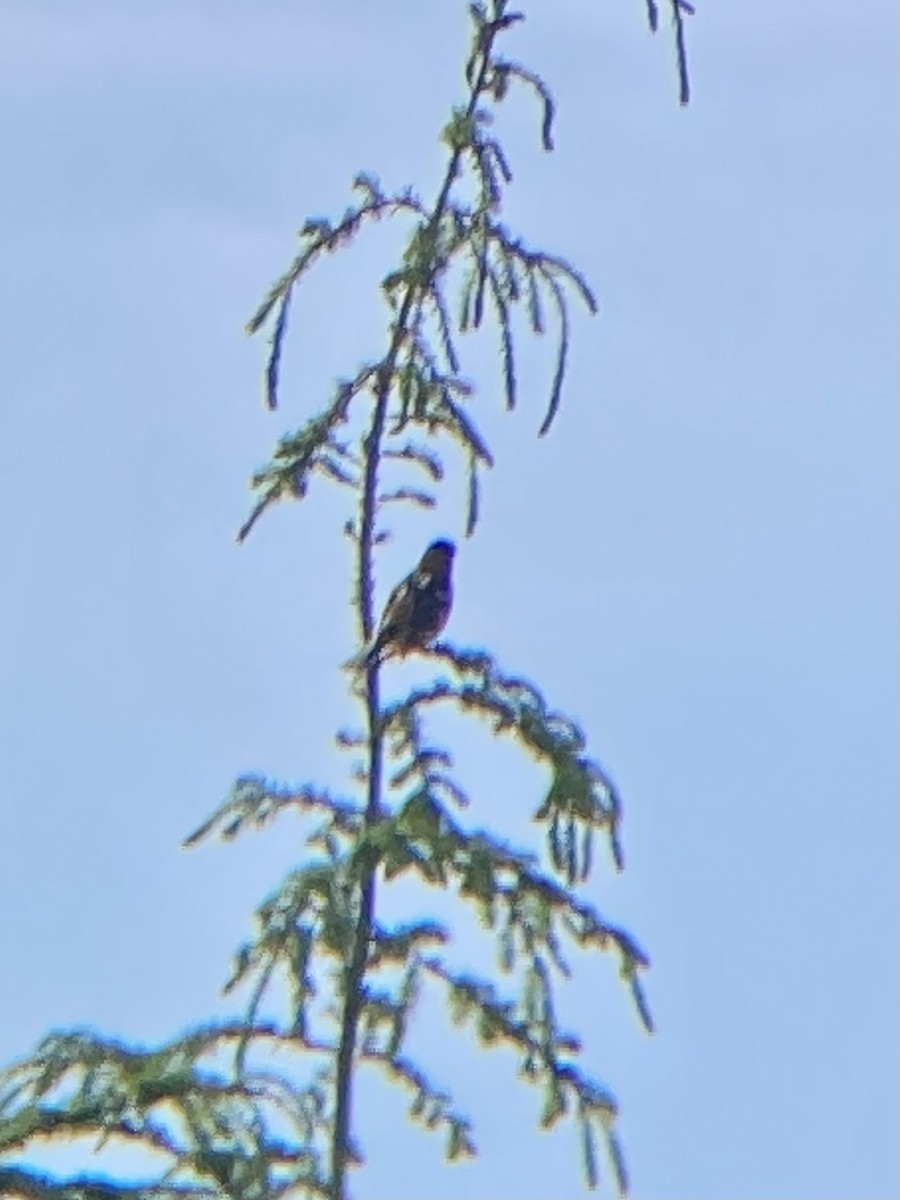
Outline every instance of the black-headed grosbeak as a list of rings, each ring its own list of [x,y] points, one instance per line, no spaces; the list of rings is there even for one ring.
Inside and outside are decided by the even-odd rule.
[[[391,591],[375,636],[365,651],[349,665],[363,668],[392,655],[403,656],[412,650],[426,647],[444,628],[449,618],[452,604],[452,586],[451,571],[456,547],[451,541],[441,539],[434,542],[427,548],[416,569]]]

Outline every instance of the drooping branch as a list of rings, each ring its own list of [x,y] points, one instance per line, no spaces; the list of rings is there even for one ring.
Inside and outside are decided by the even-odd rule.
[[[512,79],[526,84],[543,105],[541,144],[549,151],[554,107],[545,83],[522,65],[497,56],[496,38],[524,17],[507,11],[507,0],[492,0],[490,14],[482,3],[469,6],[475,32],[466,70],[468,101],[454,110],[442,136],[450,152],[442,186],[431,209],[409,191],[387,196],[371,176],[357,176],[353,186],[363,197],[337,223],[321,218],[308,222],[300,234],[303,247],[291,267],[275,284],[247,327],[253,333],[272,323],[266,378],[270,407],[274,405],[289,304],[296,286],[317,258],[346,246],[369,218],[403,215],[416,219],[399,267],[388,273],[380,285],[392,315],[386,355],[338,387],[337,396],[324,413],[281,442],[270,466],[255,474],[251,484],[261,495],[238,536],[242,540],[271,502],[305,496],[309,475],[316,471],[360,490],[359,523],[348,528],[359,541],[358,580],[363,641],[372,628],[371,546],[380,535],[373,526],[378,505],[375,484],[388,432],[394,438],[412,423],[429,433],[447,433],[460,446],[469,472],[467,531],[472,533],[477,515],[478,468],[494,461],[465,406],[474,389],[462,375],[457,337],[481,327],[489,309],[496,320],[501,352],[503,394],[508,409],[516,407],[517,389],[513,309],[522,304],[533,333],[544,333],[546,303],[555,311],[558,324],[555,365],[548,406],[538,433],[547,434],[559,407],[569,348],[568,289],[594,313],[597,302],[584,277],[562,257],[531,249],[504,227],[498,215],[512,173],[500,143],[488,133],[491,114],[484,102],[502,103]],[[360,477],[357,462],[334,437],[334,428],[347,419],[350,401],[367,393],[373,396],[373,408],[361,456],[365,463]],[[467,166],[476,191],[474,202],[462,201],[455,189]],[[445,289],[454,265],[463,271],[459,302],[452,302]]]
[[[286,1090],[283,1081],[261,1072],[237,1080],[214,1063],[229,1046],[246,1038],[273,1039],[276,1029],[261,1025],[250,1031],[242,1024],[198,1028],[158,1050],[137,1049],[85,1030],[50,1035],[30,1058],[0,1075],[0,1153],[18,1153],[40,1136],[91,1137],[99,1149],[111,1140],[129,1140],[168,1160],[165,1183],[122,1192],[126,1195],[263,1195],[275,1197],[301,1184],[312,1194],[325,1194],[303,1089]],[[102,1178],[62,1181],[27,1170],[19,1181],[37,1194],[76,1196],[78,1186],[103,1188]]]
[[[267,407],[272,411],[277,407],[281,355],[286,334],[290,305],[296,285],[322,255],[332,253],[352,242],[365,222],[403,214],[423,217],[423,209],[410,190],[390,196],[384,194],[373,176],[360,172],[353,181],[352,190],[362,194],[362,199],[350,208],[336,224],[326,218],[310,219],[304,225],[299,234],[303,247],[283,276],[275,282],[264,300],[246,326],[247,333],[253,334],[265,326],[274,313],[274,322],[265,374]]]
[[[553,868],[562,873],[570,886],[585,879],[590,868],[593,831],[605,832],[616,868],[622,870],[624,861],[619,835],[621,800],[615,784],[603,767],[585,754],[586,741],[584,733],[571,718],[550,708],[535,686],[522,678],[504,674],[490,654],[450,646],[446,641],[431,648],[427,654],[453,667],[457,681],[442,680],[414,691],[384,712],[385,727],[399,740],[398,745],[415,758],[418,751],[412,736],[418,714],[433,705],[450,702],[462,711],[485,719],[495,733],[510,734],[550,770],[550,783],[543,802],[534,814],[535,820],[546,824]]]
[[[679,101],[682,106],[686,106],[690,100],[690,86],[688,70],[685,24],[685,16],[693,16],[695,11],[693,4],[686,0],[668,0],[671,13],[676,53],[676,61],[679,83]],[[658,0],[646,0],[646,8],[649,27],[652,33],[658,32],[659,20]]]
[[[21,1198],[25,1200],[221,1200],[221,1192],[217,1187],[198,1185],[124,1183],[120,1180],[82,1174],[64,1180],[26,1167],[8,1166],[0,1168],[0,1196]]]

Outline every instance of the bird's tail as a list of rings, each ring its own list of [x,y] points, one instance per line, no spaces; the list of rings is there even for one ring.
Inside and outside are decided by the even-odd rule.
[[[360,653],[345,662],[342,667],[345,671],[360,672],[367,669],[377,661],[381,652],[381,647],[376,637]]]

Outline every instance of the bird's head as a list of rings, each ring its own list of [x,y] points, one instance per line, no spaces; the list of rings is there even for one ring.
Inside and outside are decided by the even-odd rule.
[[[426,570],[433,571],[449,570],[452,563],[456,547],[452,541],[441,539],[433,542],[424,553],[420,566]]]

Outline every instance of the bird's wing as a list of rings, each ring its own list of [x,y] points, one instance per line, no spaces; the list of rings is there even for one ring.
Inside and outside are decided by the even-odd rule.
[[[408,622],[413,609],[415,594],[415,583],[414,576],[409,576],[396,586],[390,594],[385,607],[379,630],[379,640],[385,635],[390,636],[390,631],[402,629]]]

